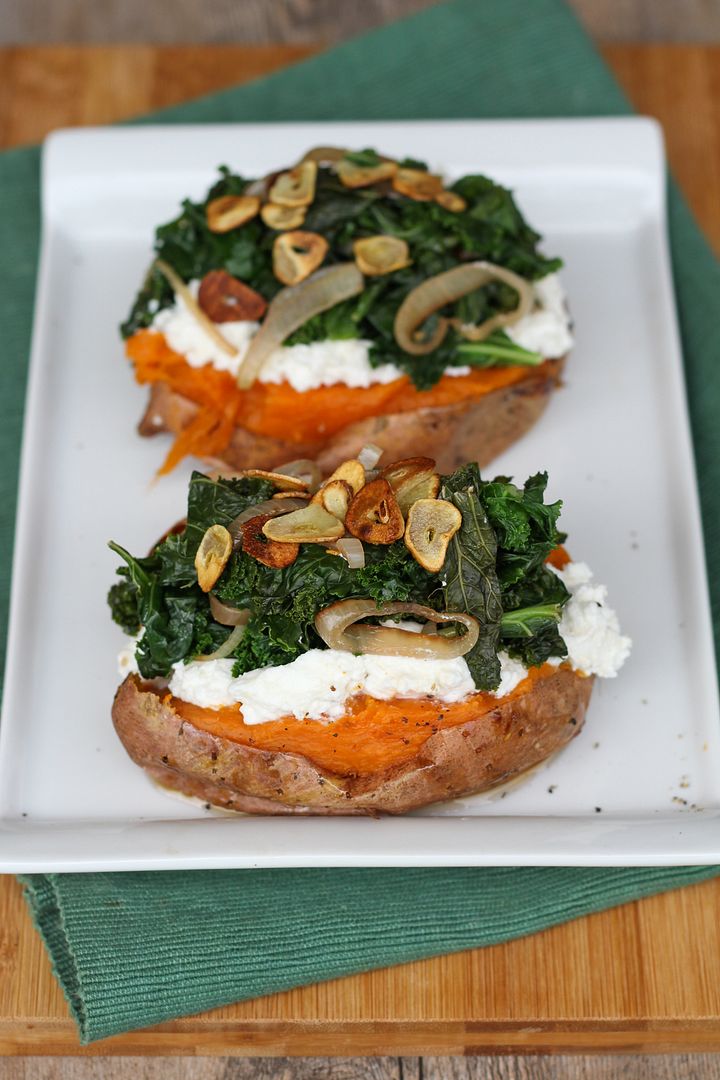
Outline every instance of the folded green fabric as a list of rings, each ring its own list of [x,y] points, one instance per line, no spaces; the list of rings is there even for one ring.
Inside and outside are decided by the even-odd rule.
[[[28,900],[85,1041],[237,1000],[344,974],[517,937],[605,907],[717,875],[720,867],[674,869],[509,869],[295,870],[33,876],[25,879]],[[454,0],[269,78],[151,117],[166,122],[612,115],[631,111],[611,75],[561,0],[534,0],[529,19],[526,0]],[[32,148],[0,156],[0,308],[5,336],[4,362],[0,370],[0,441],[5,467],[0,478],[0,604],[6,606],[17,456],[31,313],[38,226],[38,152]],[[676,189],[671,189],[670,225],[711,578],[720,582],[720,453],[720,343],[713,315],[720,289],[720,270]],[[720,624],[720,589],[712,590],[716,632]]]
[[[25,878],[27,894],[84,1041],[226,1003],[365,970],[508,940],[620,903],[712,877],[718,868],[665,869],[527,868],[326,869],[42,875]]]

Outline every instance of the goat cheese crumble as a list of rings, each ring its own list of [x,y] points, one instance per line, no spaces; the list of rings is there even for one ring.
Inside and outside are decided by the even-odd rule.
[[[559,626],[559,631],[568,648],[568,659],[574,670],[606,678],[615,677],[629,656],[632,644],[631,639],[621,634],[618,618],[614,610],[606,605],[607,589],[604,585],[593,583],[593,574],[587,563],[570,562],[561,570],[551,567],[568,589],[571,595],[563,610]],[[550,663],[560,663],[559,658],[552,658]]]
[[[419,698],[428,696],[443,702],[460,702],[475,690],[466,662],[462,659],[431,661],[416,658],[388,656],[357,656],[345,651],[313,649],[303,654],[288,665],[255,670],[232,678],[233,660],[223,660],[176,665],[170,683],[171,694],[205,709],[237,704],[241,707],[245,724],[257,724],[285,717],[337,720],[346,713],[348,701],[354,696],[363,693],[380,700],[402,697]]]
[[[514,324],[506,328],[507,335],[518,345],[530,351],[537,352],[545,358],[558,358],[564,356],[574,344],[574,340],[571,329],[572,325],[566,301],[566,295],[559,276],[553,273],[534,283],[536,309]]]

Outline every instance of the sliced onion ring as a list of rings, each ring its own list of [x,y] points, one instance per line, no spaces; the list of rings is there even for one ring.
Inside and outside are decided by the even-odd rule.
[[[171,286],[176,295],[182,299],[185,305],[201,326],[206,333],[210,336],[217,346],[229,356],[234,357],[238,355],[238,351],[224,336],[218,329],[216,325],[203,310],[186,285],[174,269],[162,259],[156,259],[155,264]]]
[[[345,559],[350,569],[362,569],[365,565],[365,551],[361,540],[354,537],[345,537],[336,541],[329,549],[335,551]]]
[[[260,329],[253,339],[238,372],[237,381],[240,388],[245,389],[252,385],[270,354],[282,345],[288,336],[314,316],[361,292],[364,285],[363,276],[354,262],[338,264],[321,269],[297,285],[281,289],[272,300]]]
[[[534,296],[531,284],[525,279],[505,268],[488,262],[480,261],[460,265],[426,280],[407,295],[397,311],[394,326],[394,334],[397,342],[403,350],[413,355],[424,355],[436,349],[445,337],[449,325],[455,326],[464,337],[473,341],[483,340],[496,328],[513,324],[529,313],[533,306]],[[445,306],[493,281],[498,279],[516,290],[519,298],[517,307],[513,311],[496,314],[475,327],[462,324],[456,319],[439,318],[437,328],[430,338],[421,342],[416,340],[415,335],[428,317]]]
[[[233,519],[226,527],[230,533],[236,547],[241,538],[241,527],[248,521],[260,515],[268,515],[275,516],[299,509],[306,505],[306,500],[288,498],[280,500],[266,500],[248,507]]]
[[[250,609],[242,609],[229,605],[223,604],[214,594],[209,593],[209,604],[211,612],[215,621],[225,626],[245,626],[249,620],[251,613]]]
[[[451,659],[465,655],[473,648],[479,636],[479,625],[476,619],[466,613],[443,613],[419,604],[408,602],[387,603],[379,606],[372,599],[348,599],[331,605],[317,613],[314,627],[328,647],[357,654],[374,654],[412,657],[424,659]],[[405,613],[417,615],[432,623],[461,623],[468,631],[462,636],[448,637],[368,624],[359,624],[359,620],[372,616],[378,617]]]
[[[207,662],[213,660],[225,659],[230,656],[240,641],[245,631],[245,624],[241,624],[234,627],[234,628],[220,647],[211,654],[198,655],[193,658],[195,662]]]

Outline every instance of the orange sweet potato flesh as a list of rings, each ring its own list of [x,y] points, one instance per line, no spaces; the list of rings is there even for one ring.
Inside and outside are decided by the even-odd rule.
[[[300,720],[290,717],[257,725],[245,725],[240,708],[225,708],[214,711],[203,709],[175,698],[170,699],[173,709],[183,718],[211,733],[256,748],[284,752],[300,753],[322,767],[342,776],[363,776],[409,761],[432,733],[465,723],[497,707],[497,698],[490,694],[479,693],[464,701],[443,705],[427,699],[401,699],[383,701],[363,695],[351,700],[349,713],[332,723],[315,720]],[[536,670],[506,700],[511,700],[525,692],[539,678],[555,670],[548,665]]]
[[[572,559],[564,546],[559,545],[546,557],[545,562],[561,571]]]
[[[287,719],[268,724],[244,725],[239,709],[204,710],[179,701],[135,676],[128,676],[118,691],[113,705],[113,723],[130,757],[160,783],[221,807],[256,813],[287,814],[353,814],[402,813],[430,803],[484,791],[530,769],[560,749],[581,730],[594,681],[566,668],[547,665],[534,671],[513,693],[501,699],[478,693],[463,702],[447,706],[428,700],[396,699],[386,703],[360,696],[343,719],[330,723]]]
[[[150,405],[139,430],[144,435],[170,429],[177,438],[160,472],[168,472],[187,453],[203,458],[220,458],[235,467],[271,467],[287,456],[315,456],[325,469],[356,453],[364,442],[377,441],[393,459],[422,453],[435,439],[447,455],[448,436],[437,426],[446,420],[460,435],[455,439],[457,460],[490,460],[481,445],[493,441],[492,456],[524,432],[543,410],[548,393],[559,383],[561,361],[547,361],[538,368],[515,367],[479,369],[461,377],[443,376],[432,390],[418,391],[407,377],[361,389],[336,384],[299,393],[288,384],[255,383],[247,390],[239,390],[232,375],[208,365],[195,369],[167,345],[162,333],[140,329],[126,343],[127,355],[134,364],[137,381],[154,387]],[[489,432],[488,414],[469,414],[469,409],[483,398],[495,399],[498,433]],[[453,467],[449,460],[439,461],[440,467]]]

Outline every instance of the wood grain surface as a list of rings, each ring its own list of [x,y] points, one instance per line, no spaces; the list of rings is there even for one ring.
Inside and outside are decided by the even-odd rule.
[[[73,42],[94,43],[145,41],[160,45],[185,42],[206,43],[263,44],[270,41],[280,44],[294,44],[324,40],[332,43],[419,12],[439,0],[248,0],[172,0],[172,17],[168,17],[169,5],[138,0],[102,4],[92,0],[12,0],[1,8],[0,44],[28,44]],[[595,40],[620,42],[633,41],[717,42],[720,38],[720,5],[717,0],[567,0]]]
[[[13,878],[0,878],[0,1055],[30,1055],[12,1074],[0,1068],[0,1077],[85,1077],[92,1062],[52,1062],[31,1055],[159,1055],[213,1056],[347,1054],[430,1055],[423,1060],[388,1058],[383,1066],[364,1063],[275,1064],[266,1074],[289,1078],[311,1076],[455,1077],[460,1080],[473,1077],[716,1076],[717,1058],[688,1058],[689,1053],[720,1049],[720,881],[710,882],[591,916],[522,940],[325,983],[251,1001],[106,1040],[81,1050],[61,993]],[[160,48],[134,47],[0,50],[0,143],[7,146],[34,140],[57,125],[111,121],[241,81],[295,60],[310,49],[280,47]],[[613,47],[605,52],[637,107],[663,120],[672,164],[701,222],[720,250],[720,49],[676,46]],[[511,1059],[459,1061],[443,1072],[434,1054],[630,1052],[674,1050],[672,1073],[659,1064],[646,1071],[614,1071],[599,1058],[588,1072],[582,1058],[558,1059],[552,1071],[528,1072],[528,1058],[509,1073]],[[192,1077],[265,1076],[231,1060],[193,1064]],[[148,1058],[122,1076],[190,1076],[190,1067],[178,1060],[162,1075]]]
[[[502,1056],[399,1058],[390,1057],[362,1058],[244,1058],[157,1058],[77,1059],[37,1057],[0,1061],[0,1080],[94,1080],[99,1075],[110,1080],[620,1080],[720,1080],[720,1057],[695,1054],[646,1058],[634,1056]]]
[[[299,45],[194,47],[190,46],[155,47],[146,45],[82,47],[76,46],[17,47],[0,49],[0,148],[39,141],[50,131],[60,126],[109,123],[245,82],[312,55],[320,45]],[[671,165],[711,241],[720,252],[720,46],[612,45],[602,51],[637,110],[663,122]]]

